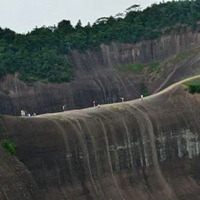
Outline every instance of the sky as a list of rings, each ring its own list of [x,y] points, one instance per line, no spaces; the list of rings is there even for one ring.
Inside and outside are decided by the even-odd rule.
[[[79,19],[81,20],[83,26],[90,22],[92,25],[99,17],[105,17],[114,16],[118,13],[122,13],[129,7],[135,4],[139,4],[142,9],[147,7],[154,3],[158,3],[160,1],[152,0],[0,0],[0,27],[5,28],[9,28],[14,31],[18,33],[26,33],[32,30],[36,27],[57,25],[61,21],[64,19],[71,21],[72,25],[76,25]]]

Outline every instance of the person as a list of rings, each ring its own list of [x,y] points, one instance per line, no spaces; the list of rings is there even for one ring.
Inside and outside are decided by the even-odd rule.
[[[66,105],[63,105],[63,111],[67,110],[66,109]]]
[[[28,112],[28,117],[30,117],[31,116]]]
[[[141,100],[145,99],[144,98],[142,94],[141,96]]]
[[[121,101],[124,102],[124,98],[122,97],[121,96]]]
[[[95,101],[93,101],[93,105],[95,108],[96,104],[95,106]]]
[[[22,108],[21,113],[22,118],[24,115],[25,117],[25,112]]]
[[[36,113],[33,113],[33,116],[36,116]]]

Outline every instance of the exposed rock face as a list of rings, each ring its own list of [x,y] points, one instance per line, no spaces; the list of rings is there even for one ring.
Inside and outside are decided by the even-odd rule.
[[[147,41],[143,41],[136,44],[119,44],[113,43],[110,45],[101,45],[101,50],[98,52],[88,52],[84,54],[81,54],[75,51],[72,52],[71,58],[71,62],[80,69],[84,70],[90,70],[100,68],[109,67],[111,68],[117,66],[122,66],[134,63],[147,63],[153,60],[161,61],[175,55],[180,52],[187,50],[191,48],[199,46],[200,42],[200,34],[196,32],[186,31],[182,30],[182,33],[176,33],[174,32],[170,35],[164,36],[159,39],[155,40]]]
[[[0,150],[0,180],[0,199],[3,200],[9,200],[13,199],[18,200],[43,200],[44,196],[42,196],[42,194],[39,190],[33,178],[30,173],[24,165],[18,159],[1,149]]]
[[[68,57],[69,61],[73,64],[76,70],[75,80],[69,83],[58,84],[42,83],[33,83],[32,85],[28,85],[18,80],[17,75],[13,76],[8,76],[0,82],[0,114],[16,115],[20,115],[20,110],[25,109],[29,113],[43,113],[61,111],[64,104],[66,104],[68,109],[91,107],[94,100],[99,104],[117,102],[121,101],[122,96],[126,101],[140,97],[142,85],[146,85],[150,94],[164,88],[172,83],[188,76],[191,71],[195,74],[199,73],[199,54],[195,55],[191,55],[188,59],[180,63],[166,67],[160,77],[152,81],[150,81],[147,74],[128,74],[124,75],[118,72],[115,67],[118,66],[124,66],[135,63],[147,63],[154,60],[161,61],[168,59],[181,52],[192,48],[197,49],[200,44],[200,34],[196,32],[182,31],[182,33],[173,33],[168,36],[164,36],[158,40],[148,41],[144,41],[137,44],[121,44],[101,45],[101,50],[94,52],[89,51],[83,54],[73,51]],[[191,70],[192,65],[194,69]]]
[[[189,94],[184,85],[176,85],[163,92],[145,98],[123,103],[106,105],[99,107],[91,108],[78,111],[70,111],[33,117],[16,117],[2,116],[0,119],[0,139],[8,138],[17,144],[17,156],[22,163],[28,168],[35,180],[38,186],[48,200],[83,199],[110,199],[123,200],[121,199],[154,200],[182,200],[187,199],[198,200],[200,197],[200,188],[199,183],[200,177],[198,171],[200,164],[199,153],[200,155],[200,141],[199,137],[200,129],[199,119],[200,115],[200,95],[193,95]]]
[[[17,79],[17,77],[9,76],[5,80],[0,87],[5,88],[10,92],[7,96],[4,92],[0,93],[0,108],[1,114],[20,115],[20,110],[23,109],[27,110],[27,113],[34,113],[34,112],[38,114],[51,112],[62,111],[62,107],[65,103],[68,109],[73,109],[80,108],[89,107],[93,106],[93,101],[95,100],[97,104],[101,104],[117,102],[121,101],[120,97],[124,97],[126,99],[132,99],[140,96],[139,91],[141,87],[141,78],[138,78],[135,82],[131,82],[130,78],[127,78],[127,80],[122,80],[122,79],[117,72],[112,70],[113,71],[105,71],[99,72],[96,74],[85,75],[83,72],[82,78],[75,81],[69,83],[57,84],[52,84],[36,83],[31,86],[29,86],[22,82]]]

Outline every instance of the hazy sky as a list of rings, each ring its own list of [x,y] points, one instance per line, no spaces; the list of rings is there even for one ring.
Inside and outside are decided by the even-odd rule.
[[[35,26],[40,27],[44,25],[49,26],[57,25],[57,23],[64,19],[70,20],[74,26],[80,18],[84,26],[87,22],[91,22],[91,24],[99,18],[102,17],[107,17],[118,13],[123,12],[132,5],[137,4],[141,5],[141,9],[151,5],[153,3],[157,3],[160,1],[152,0],[0,0],[0,27],[4,28],[7,27],[19,33],[25,33],[32,30]]]

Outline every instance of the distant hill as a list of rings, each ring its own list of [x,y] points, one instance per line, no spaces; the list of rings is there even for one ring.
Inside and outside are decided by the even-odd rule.
[[[200,0],[192,1],[185,0],[187,1],[181,1],[163,2],[158,4],[154,4],[150,7],[140,11],[139,5],[131,5],[124,13],[118,14],[114,17],[113,16],[100,18],[92,25],[89,24],[83,27],[80,20],[74,28],[69,20],[63,20],[56,25],[58,26],[36,28],[26,34],[19,34],[7,28],[4,29],[0,28],[0,77],[4,77],[7,74],[19,72],[19,79],[23,81],[27,81],[31,82],[39,80],[45,82],[68,82],[74,79],[74,65],[67,60],[65,55],[69,55],[73,50],[77,50],[80,52],[86,52],[87,50],[98,51],[101,44],[122,43],[136,43],[140,41],[156,39],[164,35],[170,34],[172,30],[179,30],[183,27],[187,27],[191,30],[199,31],[198,23],[200,19]]]

